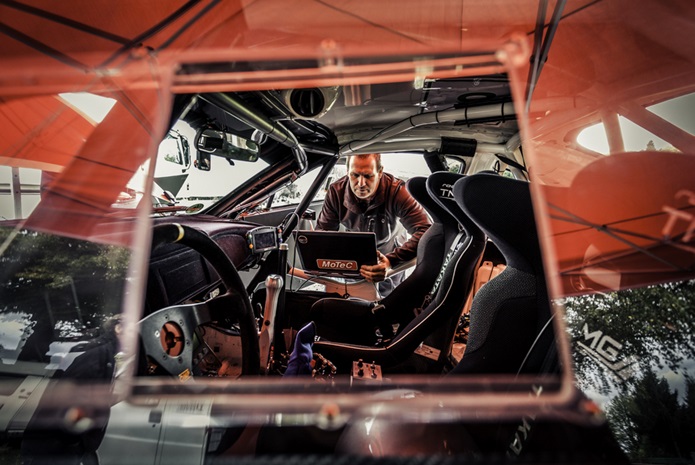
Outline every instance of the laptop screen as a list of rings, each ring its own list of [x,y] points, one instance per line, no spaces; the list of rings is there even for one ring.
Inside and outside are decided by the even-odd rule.
[[[362,265],[373,265],[377,263],[376,238],[373,232],[316,231],[311,230],[301,230],[295,232],[296,247],[304,269],[307,273],[324,276],[359,277],[359,270]]]

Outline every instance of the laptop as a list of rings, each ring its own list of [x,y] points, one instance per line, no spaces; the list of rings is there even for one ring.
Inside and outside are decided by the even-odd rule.
[[[309,230],[294,231],[296,248],[305,272],[312,275],[355,278],[360,278],[359,268],[363,265],[373,265],[377,263],[376,235],[372,232],[321,231]]]

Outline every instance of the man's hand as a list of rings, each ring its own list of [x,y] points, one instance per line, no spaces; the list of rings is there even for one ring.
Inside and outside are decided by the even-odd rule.
[[[377,250],[378,258],[378,263],[375,265],[363,265],[360,269],[360,273],[367,281],[374,282],[379,282],[384,280],[386,276],[386,272],[391,268],[390,260],[383,254]]]

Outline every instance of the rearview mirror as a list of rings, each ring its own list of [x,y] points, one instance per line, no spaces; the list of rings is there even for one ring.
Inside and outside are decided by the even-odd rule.
[[[229,160],[236,160],[254,162],[258,160],[259,154],[259,148],[258,144],[252,141],[228,132],[211,129],[202,129],[197,132],[195,144],[196,149],[200,152],[223,157]]]

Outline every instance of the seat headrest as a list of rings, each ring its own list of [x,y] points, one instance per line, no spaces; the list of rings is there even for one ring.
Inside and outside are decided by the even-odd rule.
[[[456,182],[453,189],[456,200],[461,208],[487,235],[504,255],[508,265],[521,270],[536,273],[543,270],[539,243],[528,182],[515,180],[494,174],[481,173],[466,177]]]
[[[428,213],[434,222],[441,223],[455,221],[451,214],[435,201],[428,193],[426,186],[427,177],[418,176],[409,179],[406,183],[406,187],[411,195]]]
[[[444,171],[432,173],[427,179],[427,190],[439,205],[448,211],[464,229],[467,235],[475,237],[477,239],[482,239],[483,235],[477,226],[460,207],[455,200],[453,189],[454,184],[459,180],[465,178],[465,175]]]

